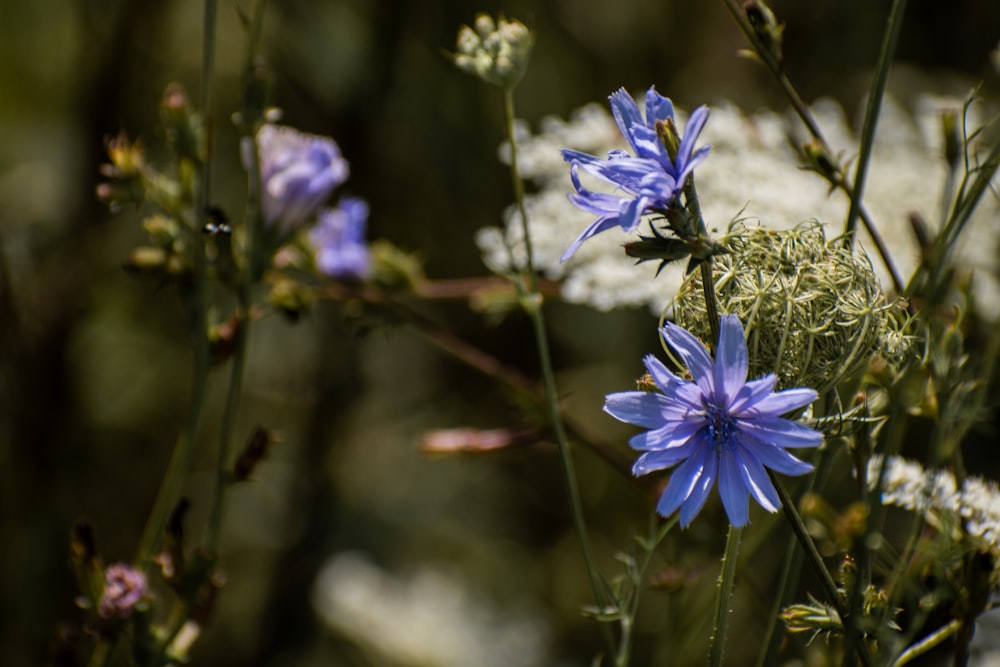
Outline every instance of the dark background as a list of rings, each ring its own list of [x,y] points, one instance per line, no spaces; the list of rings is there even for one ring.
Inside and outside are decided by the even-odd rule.
[[[105,137],[124,130],[162,157],[156,107],[166,83],[180,81],[196,99],[200,72],[201,5],[194,1],[4,0],[0,2],[0,489],[0,662],[13,665],[40,663],[58,623],[74,620],[73,590],[67,563],[68,529],[78,516],[91,518],[107,561],[129,560],[186,409],[189,359],[179,302],[171,289],[125,274],[120,261],[144,236],[135,211],[112,217],[93,197]],[[261,421],[284,436],[256,483],[234,493],[223,556],[230,577],[214,624],[194,651],[195,665],[371,664],[349,639],[323,629],[309,608],[310,583],[325,557],[344,549],[362,550],[391,572],[447,562],[476,593],[494,601],[528,598],[550,618],[553,661],[585,665],[600,648],[591,624],[576,613],[591,598],[572,532],[555,449],[547,446],[472,460],[429,460],[416,454],[417,438],[426,429],[465,425],[489,428],[517,421],[503,391],[403,329],[355,336],[338,307],[323,303],[295,326],[273,317],[255,328],[240,432]],[[274,100],[289,125],[335,137],[352,168],[346,191],[371,202],[370,235],[420,253],[429,276],[443,278],[484,274],[472,234],[496,222],[511,198],[507,172],[496,158],[502,122],[497,91],[453,69],[442,53],[453,48],[457,28],[481,9],[520,18],[538,34],[531,67],[517,91],[518,115],[534,124],[548,113],[562,116],[621,87],[640,91],[652,84],[685,108],[729,98],[746,109],[786,106],[765,70],[734,54],[747,44],[721,2],[563,0],[499,3],[287,0],[268,4],[263,48],[275,76]],[[786,68],[807,101],[831,94],[853,110],[863,95],[877,53],[888,1],[775,2],[774,9],[786,22]],[[629,433],[597,412],[603,393],[629,387],[642,355],[654,349],[653,317],[644,310],[603,314],[553,303],[549,312],[561,388],[584,421],[618,443]],[[988,52],[997,46],[1000,4],[978,0],[948,3],[913,0],[897,54],[923,81],[982,80],[995,92],[998,75],[988,67]],[[238,108],[244,37],[232,3],[222,1],[219,12],[215,179],[217,202],[238,217],[245,188],[229,113]],[[619,571],[611,556],[646,526],[649,504],[636,487],[583,451],[577,458],[597,551],[607,574]],[[667,554],[696,573],[668,605],[655,593],[640,637],[636,665],[652,661],[668,610],[709,600],[725,533],[717,506],[684,537],[691,552]],[[430,307],[431,317],[532,376],[538,373],[529,326],[519,315],[490,327],[460,303]],[[755,652],[768,578],[778,559],[767,553],[755,560],[729,648],[735,664]],[[204,445],[188,490],[197,507],[207,490],[225,373],[214,374]],[[690,654],[698,664],[707,644],[708,628],[688,620]]]

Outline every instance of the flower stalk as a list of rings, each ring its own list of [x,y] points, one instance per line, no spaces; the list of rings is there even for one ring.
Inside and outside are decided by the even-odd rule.
[[[518,170],[516,139],[514,128],[514,118],[513,87],[503,87],[502,92],[506,137],[511,147],[510,169],[513,189],[523,227],[526,261],[523,277],[527,284],[526,292],[521,282],[517,283],[524,308],[532,322],[543,379],[544,390],[551,424],[559,450],[572,512],[574,526],[591,583],[595,600],[599,606],[604,606],[606,599],[605,589],[591,549],[589,536],[583,512],[583,506],[569,443],[559,406],[544,317],[541,307],[542,297],[537,288],[537,278],[534,271],[532,245],[526,209],[524,203],[524,186]],[[605,639],[610,640],[606,633]]]
[[[710,667],[722,667],[724,649],[732,596],[734,590],[736,563],[742,536],[743,528],[730,525],[727,537],[726,548],[722,566],[716,598],[714,617],[714,628],[711,643],[709,662]]]

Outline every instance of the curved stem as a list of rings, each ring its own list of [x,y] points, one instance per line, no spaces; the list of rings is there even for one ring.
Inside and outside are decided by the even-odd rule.
[[[710,667],[721,667],[723,659],[724,647],[732,595],[734,588],[736,564],[743,529],[734,527],[730,525],[728,533],[726,547],[716,600],[714,620],[714,629],[712,638],[709,663]]]
[[[772,471],[767,471],[778,493],[782,504],[782,508],[797,538],[802,546],[809,561],[820,580],[829,602],[835,609],[845,630],[851,620],[847,609],[834,581],[817,548],[809,535],[794,503],[781,482]],[[872,664],[872,658],[869,651],[862,638],[858,636],[853,643],[863,666],[868,667]]]
[[[939,645],[946,639],[957,631],[961,624],[961,620],[956,619],[904,650],[891,665],[891,667],[901,667],[907,663]]]

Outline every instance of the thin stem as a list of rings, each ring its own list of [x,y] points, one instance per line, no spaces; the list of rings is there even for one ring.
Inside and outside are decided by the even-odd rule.
[[[192,286],[189,299],[192,334],[194,338],[194,370],[192,378],[191,405],[187,424],[177,440],[160,489],[142,533],[134,559],[136,566],[144,566],[155,549],[168,517],[180,495],[197,442],[204,409],[204,402],[209,364],[209,344],[207,336],[207,264],[202,240],[196,230],[192,239]],[[196,190],[194,206],[195,230],[203,229],[206,218],[211,184],[209,162],[211,139],[210,109],[214,60],[216,0],[205,0],[201,97],[201,106],[205,113],[206,142],[203,161],[198,164],[199,186]]]
[[[209,167],[211,163],[213,130],[212,97],[214,77],[214,68],[216,33],[217,0],[205,0],[203,20],[203,53],[201,79],[200,106],[203,113],[205,134],[204,159],[200,174],[200,185],[196,194],[196,219],[204,222],[210,200],[211,172]]]
[[[706,306],[706,312],[709,322],[713,346],[717,345],[720,337],[720,319],[712,269],[712,258],[708,257],[701,263],[700,267]],[[693,176],[690,176],[684,188],[685,202],[689,210],[694,216],[699,228],[699,233],[703,236],[708,237],[707,227],[702,214]]]
[[[961,620],[956,619],[927,636],[920,641],[912,645],[902,652],[892,664],[891,667],[901,667],[914,659],[936,647],[946,639],[957,631],[961,624]]]
[[[247,232],[244,261],[244,268],[239,287],[238,298],[239,313],[242,320],[237,330],[223,415],[220,428],[216,476],[210,513],[203,544],[210,553],[216,553],[220,541],[226,502],[226,493],[231,481],[231,464],[237,418],[242,392],[250,325],[253,288],[262,271],[263,263],[261,244],[261,218],[259,208],[260,177],[258,157],[255,142],[251,166],[248,170],[248,192],[246,212],[246,226]],[[254,3],[249,32],[246,69],[246,87],[251,85],[254,55],[260,34],[264,4],[262,0]]]
[[[526,209],[524,201],[524,184],[519,174],[518,159],[514,127],[515,116],[514,112],[513,93],[512,88],[503,88],[503,101],[506,136],[511,148],[511,160],[510,167],[512,186],[519,215],[521,222],[526,256],[525,272],[528,283],[528,293],[532,295],[537,294],[537,278],[535,274],[533,260],[533,251]]]
[[[849,213],[845,224],[844,233],[848,247],[853,247],[859,212],[879,114],[887,81],[889,68],[898,42],[907,0],[893,0],[880,51],[875,76],[868,98],[865,118],[863,126],[853,189],[851,193]]]
[[[769,50],[761,41],[744,14],[734,0],[722,0],[754,49],[756,54],[772,74],[785,93],[791,105],[811,136],[819,142],[829,152],[829,145],[808,107]],[[858,201],[858,213],[893,281],[896,292],[901,293],[904,283],[876,226],[861,203]],[[852,198],[853,186],[844,176],[832,183],[848,196]]]
[[[842,626],[846,629],[850,620],[848,611],[834,581],[817,548],[809,535],[794,503],[788,494],[780,480],[772,472],[768,471],[770,477],[778,493],[782,504],[782,508],[797,538],[804,549],[809,561],[820,580],[829,602],[833,605],[841,620]],[[868,648],[861,637],[855,637],[854,645],[861,663],[866,667],[872,665],[872,659]]]
[[[137,567],[144,567],[152,555],[169,517],[180,496],[198,438],[203,415],[209,364],[209,344],[207,336],[207,308],[206,261],[200,239],[194,239],[192,246],[192,262],[193,284],[188,303],[191,317],[191,332],[194,339],[194,351],[191,401],[186,425],[178,437],[159,491],[140,538],[133,561]]]
[[[526,257],[525,274],[527,285],[527,294],[522,294],[523,305],[532,323],[538,351],[549,415],[564,471],[574,524],[587,570],[589,574],[596,602],[603,607],[606,601],[605,590],[592,553],[573,461],[559,406],[542,305],[542,297],[537,291],[537,279],[534,272],[532,244],[524,200],[524,187],[518,170],[517,151],[514,129],[514,109],[512,88],[503,88],[503,101],[506,137],[511,147],[511,174],[513,189],[522,223]],[[612,644],[607,628],[602,625],[602,631],[610,649]]]
[[[622,629],[619,644],[619,648],[615,658],[615,667],[625,667],[629,664],[634,635],[635,621],[640,601],[643,583],[652,560],[658,546],[669,532],[679,521],[679,516],[675,516],[656,527],[657,520],[655,515],[652,519],[650,538],[642,544],[645,554],[643,561],[636,571],[635,587],[630,598],[627,611],[621,622]]]
[[[772,611],[768,618],[768,625],[756,665],[760,667],[775,664],[779,643],[775,641],[775,632],[782,609],[791,603],[790,594],[797,586],[800,578],[804,555],[798,541],[791,540],[787,546],[784,564],[780,574]],[[824,487],[829,476],[835,452],[831,445],[821,448],[820,459],[814,474],[810,475],[805,493],[809,493]]]
[[[714,285],[714,279],[712,269],[712,261],[710,257],[700,265],[701,274],[706,306],[706,314],[709,319],[709,323],[715,347],[718,345],[720,334],[720,319]]]
[[[728,618],[730,611],[731,600],[734,588],[736,564],[743,529],[734,527],[730,525],[728,533],[725,554],[717,593],[714,620],[714,629],[712,638],[709,663],[710,667],[721,667],[723,658]]]

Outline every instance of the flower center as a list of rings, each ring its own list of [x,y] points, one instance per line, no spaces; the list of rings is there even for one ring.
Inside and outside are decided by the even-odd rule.
[[[709,436],[718,447],[727,446],[731,448],[735,446],[735,433],[738,428],[734,417],[727,411],[714,406],[710,406],[707,414],[708,420],[708,432]]]

